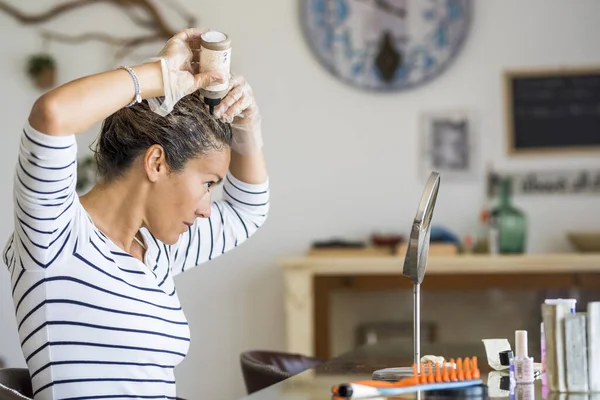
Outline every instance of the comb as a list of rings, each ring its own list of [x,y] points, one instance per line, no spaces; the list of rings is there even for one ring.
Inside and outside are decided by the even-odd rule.
[[[356,398],[360,397],[381,396],[393,396],[413,392],[462,388],[481,385],[480,374],[477,364],[477,357],[470,358],[458,358],[455,363],[452,358],[451,362],[455,367],[446,367],[441,364],[425,363],[421,363],[418,369],[416,364],[412,365],[413,372],[413,376],[404,378],[395,382],[391,382],[371,380],[366,380],[343,384],[332,387],[332,391],[335,397],[346,398],[351,397]]]

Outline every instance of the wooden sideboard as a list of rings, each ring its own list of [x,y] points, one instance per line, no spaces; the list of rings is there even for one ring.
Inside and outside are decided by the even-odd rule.
[[[402,276],[404,257],[386,256],[362,257],[308,256],[278,260],[284,272],[287,351],[326,358],[330,358],[330,293],[336,290],[357,291],[370,290],[411,289],[412,285],[407,277]],[[477,255],[429,256],[425,280],[421,286],[423,290],[467,290],[487,288],[506,288],[527,290],[580,288],[585,289],[600,289],[600,254],[565,254],[515,255]],[[464,279],[465,275],[469,276],[468,280]]]

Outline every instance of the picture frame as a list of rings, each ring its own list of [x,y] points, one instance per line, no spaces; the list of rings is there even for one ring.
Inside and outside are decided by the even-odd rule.
[[[476,177],[476,137],[476,120],[472,111],[464,109],[447,109],[449,110],[425,111],[420,114],[420,147],[419,168],[421,176],[427,176],[432,170],[440,173],[443,179],[460,180],[470,180]]]

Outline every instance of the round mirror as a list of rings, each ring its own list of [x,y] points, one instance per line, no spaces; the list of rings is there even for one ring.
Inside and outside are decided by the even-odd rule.
[[[413,284],[420,284],[423,280],[425,273],[429,248],[431,226],[431,222],[440,184],[440,175],[436,172],[432,172],[425,186],[411,230],[403,271],[404,275],[410,278]]]

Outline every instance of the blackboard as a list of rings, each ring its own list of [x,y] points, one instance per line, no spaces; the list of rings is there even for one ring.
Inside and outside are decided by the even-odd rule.
[[[600,151],[600,67],[596,68],[566,69],[547,71],[510,71],[505,73],[506,107],[507,119],[506,123],[508,150],[509,154],[554,153]]]

